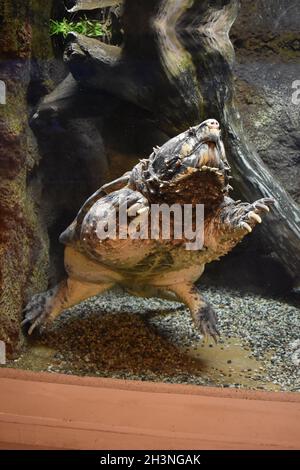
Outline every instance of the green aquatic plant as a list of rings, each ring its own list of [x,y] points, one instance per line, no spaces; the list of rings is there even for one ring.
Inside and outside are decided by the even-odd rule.
[[[78,21],[74,22],[64,18],[60,21],[51,19],[50,22],[50,35],[57,35],[62,34],[65,39],[69,32],[76,32],[84,35],[90,37],[100,37],[107,34],[107,27],[98,21],[90,20],[86,17]]]

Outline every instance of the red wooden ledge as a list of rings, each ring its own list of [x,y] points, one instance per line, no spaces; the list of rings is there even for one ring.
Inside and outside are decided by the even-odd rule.
[[[274,393],[178,385],[68,376],[57,374],[39,373],[1,368],[0,373],[0,448],[16,448],[109,449],[246,449],[300,449],[300,395],[292,393]]]

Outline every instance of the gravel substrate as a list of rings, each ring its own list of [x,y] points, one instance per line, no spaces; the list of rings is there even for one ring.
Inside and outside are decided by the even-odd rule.
[[[219,315],[220,326],[223,335],[227,337],[233,336],[241,338],[250,349],[252,355],[263,363],[265,367],[265,380],[269,380],[278,385],[284,390],[300,391],[300,362],[295,359],[300,357],[300,309],[283,299],[277,300],[256,295],[215,289],[207,289],[205,293],[208,300],[212,302]]]
[[[156,299],[143,299],[130,296],[120,291],[112,291],[99,297],[91,299],[65,312],[48,331],[31,339],[27,355],[15,362],[14,367],[30,368],[35,360],[29,351],[38,344],[52,351],[44,365],[39,366],[40,370],[56,371],[68,374],[93,375],[108,377],[232,387],[240,387],[292,391],[300,391],[300,309],[289,300],[267,298],[259,295],[247,294],[223,288],[202,287],[203,295],[214,307],[218,314],[221,337],[219,347],[211,342],[203,348],[203,340],[194,327],[189,313],[181,304],[168,302]],[[238,360],[240,350],[251,363],[242,370]],[[226,371],[224,365],[218,363],[227,352]],[[208,350],[210,354],[209,367],[204,365]]]

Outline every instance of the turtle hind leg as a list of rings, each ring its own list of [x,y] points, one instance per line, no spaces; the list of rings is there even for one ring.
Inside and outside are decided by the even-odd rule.
[[[25,317],[21,326],[30,324],[28,334],[30,335],[36,327],[53,321],[62,311],[75,305],[89,298],[102,293],[107,290],[113,287],[113,283],[104,283],[98,284],[80,281],[72,278],[67,278],[53,288],[43,293],[38,294],[33,297],[24,309]]]
[[[217,342],[217,339],[220,335],[217,326],[217,315],[213,309],[202,297],[198,288],[193,283],[182,283],[168,286],[168,290],[174,292],[180,301],[187,305],[192,315],[196,327],[205,337],[210,336]]]

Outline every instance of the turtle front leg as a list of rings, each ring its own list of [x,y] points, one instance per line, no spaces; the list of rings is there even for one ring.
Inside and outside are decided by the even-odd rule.
[[[192,315],[195,324],[200,333],[205,336],[211,336],[217,343],[217,338],[220,334],[217,325],[217,316],[215,312],[211,306],[204,300],[199,290],[196,285],[192,284],[186,284],[182,283],[184,284],[179,284],[168,286],[167,289],[176,294],[177,298],[185,304],[189,309]]]
[[[31,324],[28,333],[30,335],[36,327],[53,321],[62,311],[75,305],[86,299],[101,293],[109,289],[113,286],[113,283],[109,283],[97,284],[79,281],[71,278],[68,278],[53,288],[45,292],[33,296],[33,297],[24,309],[25,317],[21,325]]]
[[[226,196],[224,202],[210,222],[205,228],[205,245],[217,255],[216,258],[224,255],[230,251],[247,235],[252,232],[256,225],[262,223],[262,217],[270,211],[269,206],[273,205],[275,201],[270,198],[264,198],[252,203],[244,203],[240,201],[235,201]]]

